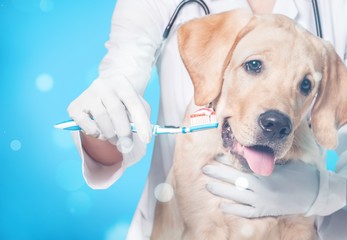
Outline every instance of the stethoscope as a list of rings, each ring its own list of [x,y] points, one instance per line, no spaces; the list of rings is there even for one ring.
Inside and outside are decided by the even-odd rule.
[[[164,31],[163,36],[163,40],[167,39],[173,25],[178,15],[185,5],[191,3],[196,3],[200,5],[204,11],[205,15],[211,14],[210,13],[210,11],[206,3],[202,0],[182,0],[176,8],[169,21]],[[321,38],[323,38],[319,11],[318,7],[317,0],[312,0],[312,3],[315,21],[316,31],[316,35]]]

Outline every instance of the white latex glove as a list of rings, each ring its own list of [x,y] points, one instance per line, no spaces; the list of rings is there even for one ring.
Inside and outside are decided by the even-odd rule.
[[[119,150],[124,153],[130,151],[132,146],[132,135],[129,116],[137,129],[137,133],[142,141],[146,143],[150,142],[152,134],[152,130],[149,118],[149,114],[150,108],[148,104],[135,90],[129,82],[124,78],[119,78],[112,81],[107,81],[100,79],[95,80],[87,89],[68,106],[68,112],[70,116],[82,129],[88,135],[93,136],[102,140],[107,140],[118,147]]]
[[[241,172],[225,164],[217,162],[216,164],[204,166],[203,171],[205,174],[213,178],[206,186],[208,191],[217,196],[229,200],[221,205],[222,212],[248,218],[297,214],[316,215],[328,215],[336,211],[344,206],[346,201],[346,180],[341,178],[330,172],[324,171],[320,172],[315,168],[300,161],[293,161],[283,165],[276,165],[272,175],[265,177]],[[218,161],[223,162],[223,159],[217,159]],[[337,185],[332,188],[331,185]],[[222,181],[214,181],[217,179]]]

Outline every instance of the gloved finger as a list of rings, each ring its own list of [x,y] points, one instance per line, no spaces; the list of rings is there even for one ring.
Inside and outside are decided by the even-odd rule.
[[[221,164],[214,164],[212,165],[205,165],[202,169],[203,173],[204,173],[209,176],[222,181],[237,185],[239,184],[244,185],[246,184],[248,189],[252,189],[252,184],[254,187],[254,176],[250,174],[244,173],[230,166],[225,165]]]
[[[248,205],[253,205],[255,201],[255,196],[253,192],[246,189],[244,189],[228,184],[216,182],[211,182],[206,185],[207,190],[213,194],[213,195],[237,202]]]
[[[118,149],[121,153],[128,153],[132,150],[134,145],[132,136],[126,136],[122,137],[119,137],[116,143],[116,145]]]
[[[114,132],[118,139],[116,145],[119,151],[123,153],[131,152],[133,145],[132,134],[131,129],[130,122],[124,105],[116,95],[110,95],[102,99],[103,103],[106,109],[112,125],[113,127],[113,134]]]
[[[126,112],[126,108],[117,95],[117,94],[111,91],[107,88],[101,83],[97,81],[93,82],[97,88],[98,93],[102,96],[102,104],[109,117],[110,120],[117,135],[117,136],[122,137],[131,135],[130,121],[129,120]]]
[[[148,116],[145,108],[139,96],[128,81],[125,81],[121,83],[125,85],[123,87],[128,90],[126,91],[121,91],[117,94],[122,102],[123,102],[130,114],[133,122],[134,123],[137,130],[137,135],[138,133],[139,137],[143,142],[148,143],[150,142],[152,135],[152,127]]]
[[[84,112],[77,116],[70,116],[75,122],[82,130],[86,135],[94,137],[100,139],[104,139],[98,127],[95,122],[91,119],[89,113]]]
[[[100,112],[91,111],[91,113],[93,116],[94,121],[100,130],[101,134],[103,135],[105,139],[109,141],[111,144],[116,145],[117,141],[117,140],[114,127],[110,118],[105,108],[104,111]]]
[[[94,121],[90,118],[89,111],[78,102],[79,98],[77,98],[77,99],[70,103],[67,109],[67,111],[71,119],[73,119],[75,122],[85,133],[86,134],[90,136],[97,137],[101,134],[97,126]]]
[[[259,217],[256,210],[253,206],[240,204],[236,203],[221,203],[220,206],[221,209],[224,213],[242,217],[247,218],[255,218]]]

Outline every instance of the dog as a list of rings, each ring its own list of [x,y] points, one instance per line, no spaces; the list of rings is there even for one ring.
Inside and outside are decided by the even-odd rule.
[[[235,10],[192,20],[182,25],[178,31],[178,40],[180,55],[194,85],[194,99],[187,110],[183,125],[189,125],[189,114],[211,103],[215,109],[219,124],[218,129],[177,136],[177,140],[172,168],[166,180],[174,188],[174,197],[170,202],[157,202],[151,240],[172,240],[180,239],[189,240],[230,240],[262,239],[267,240],[307,240],[316,238],[314,218],[299,215],[248,219],[222,213],[218,206],[224,201],[208,192],[205,187],[209,179],[202,172],[201,168],[207,164],[213,164],[216,158],[222,156],[228,159],[229,165],[243,171],[266,176],[271,175],[275,163],[284,164],[288,161],[303,161],[323,169],[322,149],[334,149],[337,145],[337,130],[347,122],[347,70],[331,45],[308,32],[292,20],[282,15],[254,15],[244,10]],[[248,236],[239,231],[244,226],[251,226],[254,231],[253,236]],[[310,122],[306,119],[309,112],[311,117]]]

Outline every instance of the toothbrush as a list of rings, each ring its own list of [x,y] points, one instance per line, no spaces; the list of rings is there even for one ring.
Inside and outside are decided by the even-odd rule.
[[[218,126],[216,115],[212,108],[202,108],[197,111],[193,114],[190,115],[190,126],[186,127],[166,126],[152,125],[152,131],[153,135],[166,134],[173,134],[184,133],[182,134],[190,133],[198,131],[206,130],[219,127]],[[73,120],[68,120],[54,125],[55,128],[65,130],[73,131],[82,130]],[[133,123],[130,123],[131,129],[132,132],[136,133],[137,129]]]

